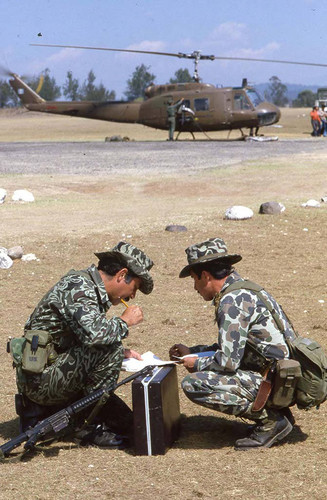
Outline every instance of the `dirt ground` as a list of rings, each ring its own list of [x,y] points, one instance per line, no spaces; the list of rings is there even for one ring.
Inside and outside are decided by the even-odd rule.
[[[327,196],[326,156],[312,157],[294,155],[284,158],[261,158],[258,149],[258,157],[245,163],[181,174],[177,170],[163,177],[150,171],[126,177],[123,170],[113,175],[52,175],[20,173],[0,175],[0,186],[11,194],[21,179],[35,195],[36,203],[24,204],[7,201],[0,206],[1,226],[0,247],[22,245],[26,253],[35,253],[39,260],[29,262],[15,261],[10,270],[0,270],[0,348],[1,406],[0,435],[1,443],[18,434],[18,420],[14,412],[15,377],[5,348],[7,337],[21,335],[25,321],[42,295],[70,268],[81,269],[96,261],[93,253],[110,247],[123,238],[145,250],[155,263],[153,270],[155,289],[150,296],[137,295],[135,302],[143,308],[145,321],[131,330],[125,345],[142,352],[150,350],[166,360],[169,346],[178,341],[190,345],[216,342],[216,332],[211,307],[194,292],[190,279],[178,279],[178,273],[186,263],[184,249],[191,244],[215,236],[223,237],[232,253],[241,253],[244,259],[236,266],[240,273],[267,288],[284,307],[299,332],[317,340],[327,349],[326,243],[327,227],[327,204],[323,202],[320,209],[300,207],[303,201]],[[0,499],[101,499],[203,498],[255,500],[260,499],[320,499],[326,497],[327,466],[324,454],[327,450],[325,423],[327,404],[309,412],[294,410],[296,426],[285,442],[268,450],[235,452],[232,443],[247,432],[246,423],[194,405],[180,392],[182,427],[180,438],[165,456],[140,457],[125,451],[78,448],[74,443],[56,443],[22,462],[0,464]],[[131,125],[123,129],[109,123],[4,111],[0,116],[0,142],[31,141],[99,141],[109,135],[126,135],[135,140],[166,140],[166,133]],[[285,138],[308,138],[310,133],[308,110],[285,110],[281,122],[284,127],[268,133]],[[246,205],[254,211],[254,218],[244,221],[228,221],[223,219],[224,212],[230,205]],[[287,207],[284,213],[275,216],[258,215],[259,205],[266,201],[279,201]],[[187,232],[175,233],[164,231],[167,224],[181,224],[187,226]],[[131,403],[131,390],[129,384],[118,391],[118,395]],[[178,367],[179,380],[185,375],[182,367]],[[122,309],[118,307],[108,315],[119,314]]]

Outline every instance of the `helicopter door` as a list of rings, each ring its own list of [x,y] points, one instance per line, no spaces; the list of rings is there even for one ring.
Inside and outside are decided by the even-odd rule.
[[[177,122],[179,130],[183,131],[184,130],[188,130],[190,126],[192,127],[194,119],[194,114],[195,114],[192,108],[191,107],[191,101],[188,99],[184,99],[183,103],[182,104],[179,108],[177,112]]]
[[[251,122],[257,121],[257,114],[252,104],[244,91],[239,90],[234,92],[232,96],[232,119],[233,125],[238,125],[238,122],[240,127],[244,126],[251,126]],[[247,124],[245,125],[245,121]]]

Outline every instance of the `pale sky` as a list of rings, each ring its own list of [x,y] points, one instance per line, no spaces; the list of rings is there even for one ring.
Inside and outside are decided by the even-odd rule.
[[[118,99],[123,96],[127,79],[131,77],[135,67],[143,63],[150,67],[150,72],[156,75],[155,83],[166,83],[178,68],[187,68],[193,73],[193,61],[152,55],[139,55],[108,52],[38,47],[31,47],[30,43],[62,44],[163,51],[176,53],[200,50],[202,54],[221,56],[234,56],[289,60],[320,63],[327,63],[326,43],[327,35],[327,0],[106,0],[1,0],[0,64],[21,75],[36,75],[46,68],[50,68],[50,75],[56,78],[57,84],[62,85],[69,70],[82,84],[91,68],[97,77],[96,84],[101,82],[110,90],[115,90]],[[275,74],[284,83],[294,83],[308,85],[327,86],[327,68],[317,68],[266,63],[203,61],[199,67],[200,76],[205,82],[223,86],[240,85],[243,77],[255,84],[266,82]]]

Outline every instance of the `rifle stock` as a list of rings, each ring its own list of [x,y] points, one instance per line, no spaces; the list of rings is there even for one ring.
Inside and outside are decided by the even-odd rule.
[[[10,452],[25,442],[24,449],[27,450],[32,450],[40,439],[51,433],[57,434],[68,426],[72,417],[98,401],[106,394],[110,394],[116,390],[119,387],[152,370],[155,366],[151,365],[145,367],[141,370],[132,374],[113,386],[108,390],[104,388],[103,389],[99,389],[75,402],[63,409],[37,423],[34,427],[28,429],[24,432],[0,446],[0,459],[3,459],[8,456]]]

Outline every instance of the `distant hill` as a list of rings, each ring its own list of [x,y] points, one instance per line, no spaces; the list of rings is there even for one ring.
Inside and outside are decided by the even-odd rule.
[[[287,96],[290,102],[297,98],[298,94],[303,91],[306,90],[310,90],[315,93],[317,92],[317,89],[324,86],[324,84],[316,85],[304,85],[287,83],[281,82],[286,85],[288,90],[287,92]],[[268,88],[270,84],[268,82],[266,83],[256,84],[255,87],[260,93],[264,97],[264,93]]]

